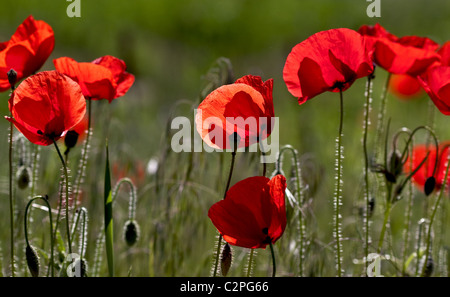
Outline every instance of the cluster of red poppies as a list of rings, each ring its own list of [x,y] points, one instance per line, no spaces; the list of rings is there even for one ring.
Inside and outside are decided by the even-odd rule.
[[[417,80],[443,114],[450,115],[450,41],[441,46],[429,38],[413,36],[398,37],[390,33],[377,23],[375,26],[363,26],[357,31],[345,28],[328,30],[316,33],[294,47],[287,57],[283,72],[284,80],[289,91],[301,104],[324,92],[341,92],[346,90],[359,78],[373,75],[376,66],[383,68],[391,74],[406,75],[413,80]],[[237,183],[227,194],[225,199],[213,205],[209,212],[209,216],[226,241],[235,245],[252,248],[265,247],[269,239],[273,242],[282,235],[286,222],[283,199],[286,180],[280,175],[270,180],[264,177],[253,177]],[[272,93],[273,79],[263,83],[260,77],[246,76],[233,84],[220,87],[208,95],[198,108],[201,112],[201,116],[197,117],[197,130],[207,144],[216,148],[229,149],[233,133],[238,133],[238,147],[246,147],[270,135],[270,128],[259,125],[253,130],[235,125],[226,125],[227,117],[257,118],[274,116]],[[421,161],[425,151],[424,147],[420,146],[416,150],[416,159]],[[416,181],[421,181],[420,177],[428,165],[417,172]],[[212,130],[218,126],[222,128],[222,133],[213,135]],[[225,139],[225,145],[217,145],[215,138]],[[442,182],[442,168],[439,164],[438,177]],[[429,164],[434,164],[433,156],[428,156]]]
[[[9,103],[9,107],[12,117],[7,117],[8,121],[13,122],[16,127],[30,142],[40,145],[49,145],[65,135],[69,130],[74,129],[83,121],[86,111],[86,100],[95,100],[106,99],[110,101],[125,94],[134,82],[134,76],[126,71],[126,66],[123,61],[112,56],[105,56],[88,63],[79,63],[67,56],[53,60],[56,70],[36,73],[42,66],[53,51],[55,43],[54,33],[51,27],[43,21],[37,21],[30,15],[18,28],[10,40],[0,44],[0,90],[4,91],[10,88],[13,90]],[[15,89],[15,83],[24,78],[26,79]]]

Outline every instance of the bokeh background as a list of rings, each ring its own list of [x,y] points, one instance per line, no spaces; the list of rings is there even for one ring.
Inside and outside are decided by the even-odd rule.
[[[441,44],[450,39],[450,0],[381,0],[381,18],[369,18],[365,10],[370,3],[364,0],[225,0],[144,0],[122,1],[111,0],[81,1],[81,18],[69,18],[65,11],[70,2],[59,0],[18,0],[3,1],[0,13],[0,41],[7,41],[20,23],[29,15],[49,23],[55,32],[55,49],[42,70],[54,70],[52,59],[68,55],[78,61],[91,61],[103,55],[113,55],[126,61],[128,71],[136,75],[136,82],[127,94],[109,104],[101,101],[93,103],[94,134],[88,167],[85,203],[90,212],[90,240],[87,258],[93,258],[94,243],[103,219],[101,206],[104,156],[103,146],[105,138],[109,139],[114,182],[122,175],[131,176],[138,186],[138,219],[142,229],[141,241],[130,251],[124,246],[117,246],[118,274],[126,276],[132,265],[132,275],[183,276],[187,275],[204,276],[209,274],[215,231],[206,215],[209,206],[221,197],[220,177],[223,181],[227,173],[229,156],[176,154],[166,152],[168,130],[166,125],[171,116],[188,116],[193,120],[193,108],[199,101],[205,86],[205,76],[218,58],[223,57],[230,59],[235,79],[248,74],[260,75],[264,80],[274,78],[274,113],[280,120],[280,145],[291,144],[310,162],[310,183],[318,187],[311,200],[311,241],[323,243],[324,257],[311,252],[310,275],[333,275],[333,254],[329,250],[331,239],[333,178],[335,138],[337,134],[339,104],[338,93],[323,94],[301,106],[288,92],[282,78],[284,62],[292,47],[316,32],[333,28],[345,27],[357,30],[361,25],[379,23],[396,36],[415,35],[426,36]],[[355,232],[355,208],[361,200],[361,186],[363,158],[361,145],[365,80],[361,79],[345,92],[344,153],[344,236],[352,237]],[[429,123],[429,100],[425,94],[412,100],[402,100],[389,93],[387,117],[391,119],[391,131],[404,127],[412,128]],[[41,148],[39,190],[56,200],[59,165],[52,148]],[[195,166],[189,180],[194,190],[178,189],[178,182],[168,183],[157,193],[155,189],[156,178],[145,169],[152,158],[160,161],[167,157],[164,180],[181,181],[191,157]],[[372,121],[369,138],[373,139],[380,97],[386,76],[385,70],[377,69],[374,83]],[[8,226],[7,166],[2,165],[0,171],[0,198],[1,226]],[[290,237],[280,239],[279,255],[282,274],[289,275],[295,270],[295,264],[288,264],[296,256],[288,256]],[[245,155],[233,179],[233,183],[257,171],[255,161]],[[449,139],[449,120],[435,109],[435,127],[439,139]],[[0,125],[0,164],[8,164],[7,146],[8,123],[5,119]],[[117,206],[116,231],[119,240],[121,225],[127,216],[126,190]],[[3,257],[7,259],[9,234],[3,227],[0,238]],[[358,244],[351,241],[344,246],[349,256],[347,261],[351,268]],[[265,275],[269,263],[268,251],[262,251],[260,268],[255,274]],[[245,253],[237,249],[233,273],[239,275]],[[18,190],[16,194],[17,212],[22,212],[27,194]],[[0,114],[7,115],[8,92],[0,94]],[[181,99],[190,103],[173,108]]]

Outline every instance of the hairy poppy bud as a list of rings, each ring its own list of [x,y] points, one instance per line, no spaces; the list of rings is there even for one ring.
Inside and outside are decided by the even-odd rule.
[[[40,265],[39,256],[33,246],[27,245],[26,248],[25,252],[26,254],[26,259],[28,267],[33,277],[38,277],[39,275],[39,271]]]
[[[224,277],[227,275],[232,263],[232,252],[231,247],[227,242],[223,248],[221,258],[221,272]]]
[[[389,164],[389,171],[393,176],[394,183],[396,182],[397,178],[402,172],[403,168],[402,163],[402,159],[401,154],[397,151],[393,151],[390,157]],[[390,179],[387,180],[391,181]]]
[[[129,220],[125,223],[124,230],[124,239],[126,242],[128,246],[130,246],[134,245],[137,241],[140,235],[140,229],[138,223],[134,220]]]
[[[16,177],[18,186],[20,189],[24,189],[27,188],[30,182],[30,175],[29,170],[26,166],[22,166],[18,169]]]
[[[17,73],[14,69],[10,69],[7,73],[8,77],[8,80],[12,89],[16,88],[15,87],[15,85],[17,81]]]
[[[426,181],[424,185],[424,192],[427,197],[429,195],[434,191],[436,183],[436,180],[433,175],[426,180]]]

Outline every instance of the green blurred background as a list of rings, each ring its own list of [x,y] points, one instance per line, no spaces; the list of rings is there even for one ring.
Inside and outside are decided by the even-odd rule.
[[[379,23],[396,36],[413,35],[426,36],[441,44],[450,39],[450,0],[381,0],[381,18],[368,18],[366,8],[370,3],[364,0],[145,0],[122,1],[110,0],[81,1],[81,18],[68,18],[66,8],[71,3],[63,0],[19,0],[3,1],[0,12],[0,41],[7,41],[20,23],[30,15],[51,25],[55,33],[56,48],[42,70],[54,69],[52,59],[68,55],[78,61],[91,61],[103,55],[113,55],[126,61],[128,71],[136,75],[136,82],[127,94],[109,104],[105,102],[94,102],[94,137],[92,145],[95,154],[99,157],[98,166],[90,166],[91,181],[98,178],[101,190],[102,172],[101,146],[105,137],[109,138],[112,163],[116,162],[135,173],[137,161],[144,168],[151,157],[161,157],[170,108],[181,98],[197,102],[203,86],[202,79],[218,57],[230,58],[236,78],[249,74],[260,75],[265,80],[273,77],[275,115],[280,118],[280,145],[291,144],[302,154],[314,155],[316,171],[320,171],[320,189],[313,202],[320,211],[316,220],[318,234],[323,233],[323,240],[327,242],[331,239],[331,200],[333,188],[335,138],[337,134],[339,101],[337,93],[323,94],[301,106],[288,92],[282,78],[284,62],[292,47],[314,33],[333,28],[345,27],[357,30],[361,25]],[[361,144],[365,80],[361,79],[345,92],[344,153],[344,213],[351,214],[359,196],[363,159]],[[387,115],[392,121],[392,131],[404,126],[411,129],[428,123],[429,99],[425,96],[410,101],[400,100],[389,94]],[[208,197],[201,205],[199,218],[208,234],[195,235],[203,241],[199,253],[212,247],[210,235],[214,232],[206,216],[207,209],[218,197]],[[386,75],[385,70],[377,69],[374,85],[372,121],[370,133],[373,139],[379,100]],[[1,224],[7,226],[7,167],[1,166],[1,208],[4,215]],[[450,137],[448,126],[449,120],[436,110],[436,131],[441,140]],[[8,121],[0,122],[0,137],[4,144],[0,150],[0,164],[7,164],[7,141]],[[208,263],[195,270],[187,268],[173,275],[208,275]],[[47,165],[47,148],[42,148],[43,156],[41,161],[44,172],[57,171],[57,161]],[[194,175],[193,180],[220,193],[207,178]],[[152,202],[148,200],[139,211],[144,221],[148,218]],[[0,95],[4,104],[0,104],[0,113],[7,115],[7,92]],[[192,110],[179,108],[174,114],[193,117]],[[0,238],[6,258],[8,235],[6,231]],[[102,214],[91,214],[91,221],[102,221]],[[48,180],[42,179],[41,191],[50,191],[47,187]],[[150,227],[143,239],[155,238]],[[148,192],[140,192],[142,202],[150,198]],[[237,173],[234,182],[247,175]],[[205,156],[211,162],[217,161],[214,156]],[[147,267],[141,275],[148,275]],[[143,249],[148,249],[144,240]],[[164,270],[163,275],[171,274]]]

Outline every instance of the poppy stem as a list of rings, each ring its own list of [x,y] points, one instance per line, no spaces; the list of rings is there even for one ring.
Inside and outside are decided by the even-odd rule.
[[[343,107],[343,92],[341,88],[340,93],[340,118],[338,135],[337,139],[336,158],[336,176],[335,178],[336,182],[336,186],[334,196],[334,201],[333,201],[335,213],[334,222],[334,235],[336,242],[336,260],[337,276],[341,278],[343,271],[341,261],[342,263],[341,227],[341,220],[340,207],[342,203],[342,165],[343,149],[342,142],[343,118],[344,114]]]
[[[87,161],[89,148],[89,144],[92,132],[91,127],[92,106],[91,105],[92,99],[88,97],[86,99],[87,103],[88,119],[88,126],[87,131],[86,138],[84,142],[84,146],[82,152],[82,156],[79,164],[79,168],[77,174],[77,178],[75,183],[74,194],[74,209],[76,212],[78,200],[78,197],[80,193],[80,188],[82,181],[84,177],[84,172],[86,168]]]
[[[384,124],[387,107],[386,109],[387,94],[391,77],[391,73],[388,73],[388,74],[383,91],[380,102],[380,108],[378,116],[378,121],[377,126],[375,144],[375,160],[377,160],[378,156],[378,149],[376,148],[381,147],[382,134],[383,136],[384,132]]]
[[[364,114],[364,123],[363,140],[364,162],[364,169],[365,191],[364,195],[365,203],[364,223],[365,239],[365,245],[364,249],[365,255],[365,270],[366,272],[369,264],[367,260],[369,252],[369,229],[370,225],[369,221],[370,213],[370,203],[369,170],[369,160],[367,144],[368,128],[370,124],[369,119],[369,115],[371,110],[372,92],[372,80],[373,76],[369,74],[366,86],[366,98]]]
[[[426,265],[429,257],[431,240],[432,226],[440,202],[444,192],[445,192],[446,188],[447,179],[450,165],[450,158],[448,157],[447,165],[445,173],[445,175],[441,189],[437,198],[434,206],[432,212],[428,226],[426,242],[426,248],[424,256],[424,260],[422,268],[421,276],[425,276],[426,274],[427,265]]]
[[[56,149],[59,157],[63,166],[65,179],[65,204],[66,220],[66,224],[68,244],[68,249],[70,255],[72,252],[71,243],[71,239],[69,221],[69,187],[68,170],[66,164],[57,144],[55,140],[53,138],[53,142]]]
[[[50,231],[51,245],[50,264],[51,276],[54,277],[54,244],[53,229],[52,212],[51,207],[46,196],[37,196],[33,198],[27,203],[25,210],[24,221],[24,230],[26,245],[30,247],[28,236],[28,218],[29,208],[34,201],[38,199],[42,199],[45,203],[48,209],[49,217]]]
[[[272,273],[272,277],[275,277],[276,273],[276,262],[274,250],[273,246],[272,241],[268,244],[270,244],[270,248],[272,257],[273,266]]]
[[[10,214],[10,233],[11,239],[10,243],[11,255],[11,273],[12,277],[15,277],[15,255],[14,250],[15,252],[14,246],[15,248],[14,239],[14,206],[13,183],[13,124],[14,123],[10,122],[9,145],[9,192]],[[12,118],[12,113],[11,116]]]
[[[223,199],[225,199],[231,182],[232,174],[233,173],[235,160],[237,147],[235,147],[232,152],[232,156],[229,174],[226,186],[223,197]],[[219,235],[219,237],[217,245],[217,249],[215,255],[215,261],[213,273],[213,277],[216,277],[218,268],[219,258],[222,242],[222,235]]]
[[[264,147],[261,140],[261,136],[259,139],[260,139],[259,143],[261,152],[261,160],[263,164],[263,171],[262,176],[266,177],[267,166],[265,158],[266,153],[265,152]]]

